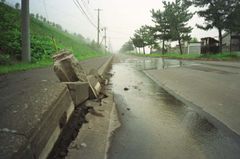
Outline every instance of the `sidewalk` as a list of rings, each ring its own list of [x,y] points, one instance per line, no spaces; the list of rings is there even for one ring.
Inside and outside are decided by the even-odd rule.
[[[0,159],[17,158],[35,158],[41,154],[49,138],[55,130],[53,125],[59,123],[58,118],[60,118],[63,112],[73,107],[73,104],[70,97],[66,92],[67,89],[65,85],[60,84],[52,68],[46,68],[42,69],[35,69],[33,70],[0,76],[0,140],[1,144],[0,149]],[[82,66],[88,73],[92,68],[97,69],[101,67],[109,58],[109,57],[104,57],[96,58],[80,62]]]
[[[201,62],[201,65],[197,61],[198,65],[179,67],[181,68],[171,68],[163,70],[152,70],[144,71],[147,75],[155,81],[161,86],[176,97],[189,105],[193,105],[200,110],[206,113],[215,124],[222,127],[229,128],[236,136],[240,135],[240,97],[239,99],[240,91],[240,63],[210,62]]]
[[[80,131],[74,141],[72,141],[68,149],[68,154],[65,159],[79,159],[79,155],[83,159],[107,159],[107,152],[110,144],[110,140],[112,135],[117,128],[121,125],[119,120],[116,106],[114,102],[113,95],[111,91],[108,90],[104,92],[108,95],[108,97],[103,99],[101,103],[103,103],[99,106],[94,107],[94,110],[99,113],[98,115],[90,113],[88,113],[86,117],[88,122],[88,123],[83,124],[83,125],[80,130]]]

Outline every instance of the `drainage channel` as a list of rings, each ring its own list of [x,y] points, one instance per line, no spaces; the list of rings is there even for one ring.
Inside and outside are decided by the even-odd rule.
[[[122,125],[112,138],[112,142],[108,154],[108,159],[147,159],[145,158],[157,159],[161,158],[168,159],[176,158],[189,159],[195,158],[202,159],[238,159],[240,155],[240,144],[233,138],[217,127],[206,118],[201,115],[193,108],[184,104],[168,93],[159,86],[144,74],[141,70],[148,69],[165,69],[166,64],[164,67],[155,60],[143,60],[135,59],[133,60],[128,60],[114,65],[112,71],[114,75],[111,80],[115,99],[119,113]],[[164,61],[171,67],[181,67],[182,63],[170,60],[172,61]]]
[[[83,124],[87,122],[85,118],[86,114],[89,112],[89,108],[83,104],[76,107],[72,115],[69,120],[69,122],[65,126],[60,136],[48,157],[48,159],[61,159],[66,157],[68,152],[68,147],[72,141],[76,138],[80,129],[82,125]]]

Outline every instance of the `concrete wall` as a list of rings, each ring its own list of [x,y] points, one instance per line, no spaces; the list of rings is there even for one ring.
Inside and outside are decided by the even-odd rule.
[[[201,52],[201,43],[191,43],[188,45],[188,49],[187,53],[190,54],[200,54]]]
[[[226,34],[223,38],[222,40],[223,46],[223,52],[238,51],[240,51],[240,39],[236,39],[232,38],[232,40],[230,34]]]
[[[179,47],[173,47],[175,48],[171,48],[167,51],[170,53],[179,53],[180,55],[180,51]],[[188,52],[188,48],[183,46],[182,49],[184,54],[186,54]]]

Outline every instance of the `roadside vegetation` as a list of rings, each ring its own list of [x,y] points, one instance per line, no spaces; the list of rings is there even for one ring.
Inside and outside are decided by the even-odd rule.
[[[90,42],[87,43],[85,39],[81,35],[76,33],[72,34],[68,33],[68,31],[63,29],[60,25],[49,21],[42,16],[37,14],[35,15],[31,14],[30,26],[31,34],[31,53],[32,63],[20,63],[21,59],[21,38],[20,15],[19,4],[17,3],[14,8],[7,5],[0,1],[0,31],[0,74],[4,74],[6,73],[48,66],[52,64],[51,58],[53,54],[62,49],[66,49],[74,53],[75,56],[80,60],[82,60],[90,58],[104,55],[104,51],[100,49],[94,41],[90,43]]]
[[[168,1],[163,1],[163,9],[151,10],[151,15],[154,25],[144,25],[137,29],[131,38],[122,47],[120,53],[135,52],[139,54],[144,54],[138,56],[165,57],[172,58],[195,59],[207,59],[226,60],[239,59],[239,53],[227,53],[223,52],[223,32],[231,33],[235,33],[236,35],[240,35],[240,2],[235,0],[207,0],[175,0],[170,2]],[[218,38],[219,42],[217,48],[218,46],[218,54],[213,54],[213,52],[208,51],[203,55],[185,54],[183,47],[185,48],[187,43],[191,43],[198,42],[198,38],[190,36],[193,28],[188,25],[194,14],[197,14],[205,20],[203,24],[197,24],[196,27],[205,30],[209,30],[214,28],[218,30]],[[171,45],[173,42],[178,45],[174,49],[178,47],[179,51],[173,50],[180,53],[172,53],[172,47]],[[197,12],[192,13],[189,8],[193,7],[197,8]],[[150,49],[150,53],[148,56],[146,53],[146,48]],[[210,45],[207,47],[213,47]],[[160,53],[162,54],[155,54]],[[231,51],[231,45],[230,48]]]
[[[128,54],[136,56],[153,57],[158,58],[160,57],[165,58],[176,59],[193,60],[206,60],[223,61],[240,61],[240,52],[230,53],[212,54],[182,54],[182,55],[178,53],[170,53],[160,54],[160,53],[144,54],[132,53],[134,52],[130,53],[126,53]]]

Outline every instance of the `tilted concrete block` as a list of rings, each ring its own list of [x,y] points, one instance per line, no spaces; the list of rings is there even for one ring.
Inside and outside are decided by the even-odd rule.
[[[86,82],[64,82],[67,86],[73,101],[75,106],[77,106],[85,101],[89,98],[89,84]]]
[[[65,71],[65,67],[64,69],[61,64],[59,62],[55,62],[54,65],[54,67],[53,68],[55,73],[61,82],[67,82],[74,81],[70,78],[72,77],[67,75],[70,74],[68,71]]]
[[[65,50],[61,50],[61,51],[58,52],[60,53],[53,55],[53,60],[55,61],[60,60],[66,57],[67,56],[71,55],[71,53]]]
[[[93,69],[90,72],[91,75],[86,76],[86,74],[81,66],[79,62],[73,55],[68,53],[69,52],[63,52],[63,53],[55,55],[53,58],[55,60],[54,65],[54,70],[56,74],[61,82],[79,82],[77,81],[84,82],[88,82],[90,88],[88,92],[91,98],[98,98],[99,93],[101,89],[102,88],[101,83],[104,83],[104,79],[100,76],[97,70]],[[75,104],[79,104],[78,100],[77,100]],[[75,100],[75,98],[72,99]]]
[[[55,55],[53,58],[55,62],[54,63],[54,70],[56,74],[61,82],[77,82],[75,81],[87,82],[86,75],[83,69],[77,59],[71,54],[66,53],[62,53],[62,54]]]

